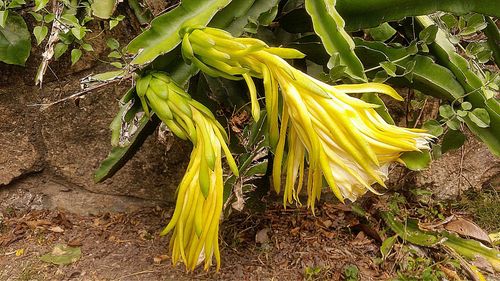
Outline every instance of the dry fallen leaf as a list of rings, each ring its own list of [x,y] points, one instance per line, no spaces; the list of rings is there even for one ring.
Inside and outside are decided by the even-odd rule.
[[[161,256],[157,256],[153,258],[155,264],[159,264],[164,261],[168,259],[168,255],[159,255]]]
[[[265,228],[257,232],[255,239],[256,243],[262,244],[267,243],[271,240],[270,239],[268,235],[268,233],[270,230],[269,228]]]
[[[64,228],[63,230],[60,226],[54,226],[52,227],[51,227],[47,230],[57,233],[62,233],[64,232]]]
[[[446,224],[445,227],[446,230],[454,232],[462,236],[467,236],[486,243],[491,245],[492,241],[486,232],[474,223],[468,220],[462,218],[458,218]]]

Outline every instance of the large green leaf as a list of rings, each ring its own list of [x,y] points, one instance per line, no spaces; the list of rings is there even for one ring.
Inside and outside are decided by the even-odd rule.
[[[487,42],[493,54],[493,58],[495,63],[496,63],[497,67],[500,67],[500,32],[496,24],[491,18],[487,17],[486,16],[487,26],[484,30],[484,32],[488,39]]]
[[[356,81],[366,81],[363,65],[354,52],[355,45],[352,39],[344,29],[345,22],[335,9],[335,0],[306,0],[305,5],[306,9],[312,20],[314,29],[316,33],[321,39],[325,49],[331,57],[329,64],[329,68],[332,68],[338,65],[330,65],[337,62],[341,65],[346,65],[346,74],[347,74]]]
[[[96,0],[92,3],[91,7],[93,15],[95,16],[103,19],[107,19],[111,17],[115,9],[117,4],[117,0]]]
[[[203,1],[193,0],[183,0],[181,4],[171,11],[155,18],[151,23],[150,28],[142,33],[129,43],[130,44],[126,47],[127,53],[136,54],[136,56],[131,63],[142,65],[152,62],[155,58],[172,50],[181,42],[180,34],[181,30],[186,27],[201,25],[206,25],[218,11],[230,3],[232,0],[207,0]]]
[[[463,14],[473,12],[500,17],[500,10],[498,7],[498,0],[422,0],[418,1],[412,0],[337,0],[336,8],[345,20],[347,24],[346,29],[353,31],[377,26],[384,22],[398,20],[410,16],[426,15],[441,11],[449,12],[457,14]]]
[[[214,17],[212,22],[210,22],[209,26],[222,28],[230,32],[234,36],[240,36],[243,32],[246,25],[250,22],[258,23],[259,17],[266,12],[269,11],[278,5],[279,0],[235,0]]]
[[[100,182],[112,176],[117,171],[133,156],[149,134],[153,131],[160,122],[155,119],[150,120],[144,118],[139,121],[137,130],[130,140],[128,145],[124,146],[115,146],[108,157],[102,162],[95,174],[95,181]],[[192,76],[197,73],[198,69],[193,65],[187,65],[183,60],[179,60],[180,54],[177,49],[165,55],[158,57],[154,62],[150,64],[149,68],[167,71],[172,79],[179,85],[185,85]],[[246,10],[249,14],[244,14],[237,18],[232,17],[230,13],[224,12],[226,9],[237,10],[246,4],[241,1],[235,1],[218,13],[226,13],[231,20],[223,21],[225,25],[217,22],[217,27],[222,28],[229,26],[240,18],[247,18],[246,22],[248,22],[248,18],[258,15],[259,10],[261,14],[269,10],[268,6],[261,4],[267,0],[257,0],[254,5],[258,5],[258,9],[252,7]],[[121,120],[121,117],[124,112],[121,110],[115,120]],[[234,34],[240,34],[244,31],[233,29]]]
[[[24,65],[30,54],[31,46],[31,35],[23,18],[15,12],[10,11],[5,22],[5,27],[0,27],[0,61],[10,64],[25,66]]]
[[[362,60],[367,68],[371,69],[378,65],[384,61],[390,61],[394,63],[401,72],[411,71],[411,75],[406,75],[403,77],[393,77],[388,80],[402,86],[409,86],[429,95],[439,98],[449,100],[460,99],[465,93],[464,89],[450,70],[434,62],[430,57],[419,55],[415,55],[409,49],[400,46],[392,47],[382,42],[366,41],[355,37],[356,48],[356,52]]]
[[[430,46],[430,50],[437,58],[439,63],[451,70],[459,82],[466,91],[465,100],[471,103],[474,108],[485,108],[490,118],[490,122],[489,127],[485,128],[480,127],[472,120],[468,117],[464,117],[464,120],[471,131],[481,139],[495,155],[500,157],[500,103],[495,97],[488,99],[484,92],[484,84],[480,76],[471,70],[466,59],[457,53],[454,46],[449,40],[444,30],[438,29],[435,40]],[[432,25],[436,25],[434,21],[428,16],[418,16],[416,18],[419,24],[424,28]]]

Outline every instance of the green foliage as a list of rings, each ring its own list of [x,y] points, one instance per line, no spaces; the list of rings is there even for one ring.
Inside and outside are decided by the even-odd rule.
[[[0,27],[0,61],[10,64],[20,65],[24,65],[30,53],[31,47],[31,41],[30,34],[27,28],[27,26],[23,18],[15,12],[11,11],[2,13],[3,27]]]
[[[112,15],[116,7],[118,1],[116,0],[94,0],[91,6],[92,10],[92,14],[96,16],[97,17],[104,19],[109,19]],[[109,28],[112,29],[112,27]]]
[[[312,19],[314,30],[321,39],[324,45],[325,49],[331,57],[328,63],[328,68],[332,69],[335,67],[346,66],[345,73],[355,81],[361,82],[367,80],[364,71],[363,66],[361,62],[354,52],[354,43],[351,38],[344,29],[345,22],[335,9],[335,1],[318,1],[306,0],[305,3],[306,9]]]
[[[500,17],[500,13],[498,7],[498,2],[494,0],[434,0],[424,1],[402,0],[337,0],[337,9],[346,22],[346,26],[347,30],[358,30],[371,27],[375,27],[385,22],[392,21],[396,21],[407,17],[432,14],[438,11],[442,11],[457,14],[463,14],[472,12]]]
[[[110,154],[101,164],[98,170],[96,171],[94,181],[99,182],[110,177],[117,171],[132,157],[142,144],[146,137],[158,126],[158,122],[147,118],[143,118],[138,121],[137,128],[130,136],[126,144],[122,145],[114,146]],[[264,8],[268,6],[262,4],[261,1],[254,2],[255,7],[248,8],[247,3],[235,1],[220,11],[216,15],[217,22],[211,22],[208,24],[223,28],[222,23],[234,28],[233,22],[249,21],[252,16],[259,15],[267,12]],[[157,59],[151,64],[154,68],[160,66],[169,70],[170,77],[179,85],[185,85],[193,75],[198,72],[194,65],[188,65],[183,61],[177,59],[178,54],[162,56],[158,53],[151,51],[151,55]],[[127,109],[124,114],[123,107],[115,118],[115,123],[112,128],[113,135],[120,135],[119,129],[123,126],[127,127],[132,118],[126,120],[122,123],[116,120],[122,120],[121,116],[135,109]],[[221,22],[217,17],[218,14],[228,14],[227,10],[232,11],[239,10],[246,10],[249,14],[243,14],[238,18],[233,17],[229,20]],[[175,9],[163,15],[166,18],[173,17],[179,13]],[[242,33],[244,31],[233,29],[234,34]],[[128,102],[131,98],[129,93],[124,97]],[[136,38],[148,38],[141,35]],[[142,34],[148,34],[149,30]],[[167,29],[167,33],[172,32]],[[115,43],[110,46],[115,47]],[[167,17],[170,13],[174,14]],[[200,11],[194,10],[195,13]]]
[[[201,2],[194,0],[185,0],[177,7],[171,11],[155,18],[151,23],[150,28],[130,42],[126,49],[128,53],[138,55],[132,60],[132,64],[142,65],[152,62],[155,58],[172,50],[179,44],[181,40],[180,33],[182,29],[191,26],[206,25],[215,14],[219,10],[231,2],[230,0],[209,0]]]

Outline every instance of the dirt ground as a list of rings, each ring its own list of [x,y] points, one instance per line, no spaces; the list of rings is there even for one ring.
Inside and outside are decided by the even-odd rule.
[[[215,280],[303,280],[341,280],[346,269],[355,265],[359,271],[359,280],[377,280],[388,279],[391,275],[388,265],[378,266],[372,260],[379,256],[379,242],[359,230],[359,221],[347,206],[332,204],[322,204],[314,216],[304,208],[289,208],[285,210],[280,204],[272,203],[264,213],[234,213],[222,224],[221,243],[222,265],[220,272],[197,270],[193,273],[186,273],[182,265],[172,266],[168,254],[168,237],[160,237],[159,233],[170,217],[172,210],[159,206],[142,208],[132,212],[103,213],[95,215],[80,215],[61,210],[48,210],[18,209],[3,205],[0,214],[0,280]],[[81,258],[72,264],[56,266],[40,261],[40,256],[51,251],[57,243],[81,248]]]

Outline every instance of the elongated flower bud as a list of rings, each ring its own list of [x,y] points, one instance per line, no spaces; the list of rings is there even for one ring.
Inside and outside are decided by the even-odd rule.
[[[172,253],[172,260],[175,265],[179,261],[183,261],[189,271],[194,269],[202,258],[205,262],[205,269],[210,268],[214,255],[218,269],[220,265],[220,255],[218,245],[218,236],[219,222],[223,205],[223,183],[222,152],[224,152],[227,161],[234,174],[238,175],[238,170],[235,162],[226,144],[227,138],[223,129],[209,110],[201,104],[194,100],[163,73],[155,72],[138,79],[136,89],[139,97],[145,106],[149,106],[175,135],[181,138],[190,140],[194,145],[187,170],[178,188],[176,206],[172,218],[161,234],[165,235],[173,231],[170,246]]]
[[[308,204],[314,210],[314,203],[320,196],[324,178],[336,196],[343,202],[345,197],[354,201],[368,190],[377,193],[370,185],[377,183],[384,186],[390,164],[398,160],[403,152],[428,149],[428,140],[432,137],[423,130],[402,128],[389,124],[373,109],[377,107],[347,94],[372,92],[386,94],[399,100],[403,100],[395,90],[384,84],[372,83],[332,86],[315,79],[289,65],[284,59],[303,58],[303,54],[293,49],[268,47],[264,42],[253,38],[234,38],[228,33],[214,28],[202,28],[185,33],[182,45],[184,57],[209,75],[235,79],[244,79],[248,85],[252,104],[252,116],[257,119],[259,110],[253,78],[263,79],[271,145],[275,148],[275,159],[273,175],[275,190],[279,192],[282,169],[286,171],[284,202],[291,202],[298,199],[298,193],[302,187],[303,182],[307,180]],[[283,98],[281,125],[279,125],[278,88]],[[309,163],[308,173],[306,178],[304,161]],[[288,152],[285,158],[285,148],[288,143]]]

